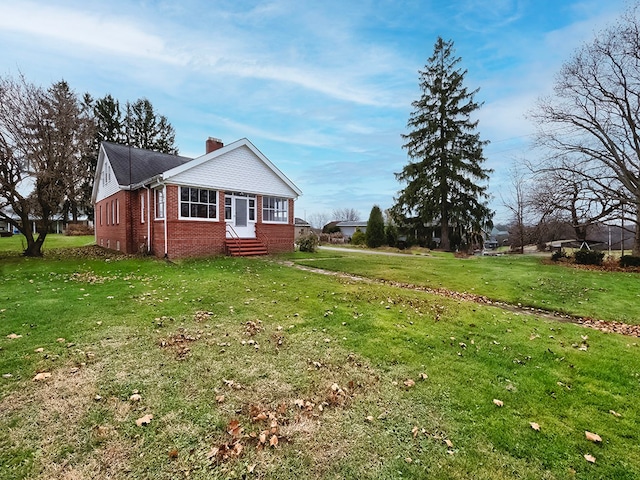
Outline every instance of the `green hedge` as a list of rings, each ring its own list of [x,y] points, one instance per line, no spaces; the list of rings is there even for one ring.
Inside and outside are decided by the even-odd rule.
[[[591,250],[579,250],[574,253],[574,259],[577,264],[590,265],[601,265],[604,257],[604,252],[600,252]]]
[[[621,267],[640,267],[640,256],[625,255],[620,258],[620,259],[619,263]]]

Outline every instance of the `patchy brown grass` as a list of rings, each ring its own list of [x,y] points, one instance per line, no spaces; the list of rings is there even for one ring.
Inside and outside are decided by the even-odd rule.
[[[83,421],[89,411],[93,407],[98,390],[97,383],[101,370],[100,365],[94,364],[89,367],[66,367],[53,371],[51,377],[41,382],[35,382],[26,389],[9,394],[0,403],[0,408],[6,417],[14,417],[20,428],[10,428],[9,435],[17,446],[36,443],[39,447],[37,461],[40,466],[40,478],[49,479],[67,479],[102,478],[110,478],[112,472],[125,472],[130,451],[117,438],[117,432],[110,426],[86,427]],[[88,457],[83,455],[79,465],[74,464],[76,455],[66,455],[87,441],[91,437],[106,441],[105,445],[92,452]],[[65,453],[59,449],[66,446],[69,450]]]

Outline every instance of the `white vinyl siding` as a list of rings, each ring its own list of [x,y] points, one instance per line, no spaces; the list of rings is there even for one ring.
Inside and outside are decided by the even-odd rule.
[[[170,181],[184,185],[217,190],[243,192],[255,194],[263,194],[281,197],[294,198],[298,195],[267,165],[246,146],[242,146],[204,163],[174,176]]]
[[[97,185],[96,198],[96,203],[111,196],[120,190],[118,183],[109,162],[107,158],[105,157],[101,172],[101,178]]]

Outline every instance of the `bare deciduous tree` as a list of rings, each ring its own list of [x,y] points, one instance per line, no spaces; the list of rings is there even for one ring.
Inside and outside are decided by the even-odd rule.
[[[42,245],[51,227],[54,215],[61,212],[65,200],[73,201],[76,192],[70,185],[77,185],[81,153],[78,149],[81,142],[78,137],[81,132],[79,103],[77,98],[64,81],[54,83],[47,91],[28,83],[22,75],[18,80],[8,77],[0,78],[0,217],[19,230],[25,237],[27,243],[24,254],[30,256],[40,256]]]
[[[614,185],[619,185],[614,178],[608,177],[606,170],[593,162],[583,165],[581,161],[576,162],[566,157],[554,159],[535,172],[535,186],[531,189],[530,202],[531,208],[538,214],[541,222],[546,222],[550,220],[565,222],[573,228],[576,239],[582,241],[587,240],[591,228],[595,225],[614,221],[620,212],[621,202],[617,195],[612,195],[608,192],[615,190]]]
[[[331,219],[330,215],[324,212],[317,212],[317,213],[310,214],[306,220],[311,224],[313,228],[322,229]]]
[[[342,208],[340,209],[334,209],[332,213],[332,220],[341,221],[360,221],[360,216],[359,212],[355,209],[351,208]]]
[[[625,214],[632,214],[635,225],[634,255],[640,255],[640,22],[638,18],[640,5],[636,4],[626,11],[617,24],[603,31],[590,43],[583,46],[562,68],[557,78],[553,97],[540,100],[532,116],[538,122],[539,144],[549,148],[552,156],[562,156],[570,159],[576,167],[573,173],[584,178],[610,202],[624,204]],[[589,173],[594,171],[602,172],[601,177]]]
[[[530,206],[529,199],[528,181],[527,176],[524,171],[516,166],[513,166],[510,170],[510,177],[511,183],[510,196],[507,198],[502,198],[502,203],[510,212],[512,217],[511,222],[510,232],[517,240],[511,243],[512,248],[517,247],[520,253],[524,253],[524,248],[526,236],[526,216]]]

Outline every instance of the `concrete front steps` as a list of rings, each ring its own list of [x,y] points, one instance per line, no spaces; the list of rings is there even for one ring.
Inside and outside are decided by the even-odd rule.
[[[256,239],[226,239],[226,250],[228,255],[233,256],[247,256],[268,255],[267,247],[263,243]]]

